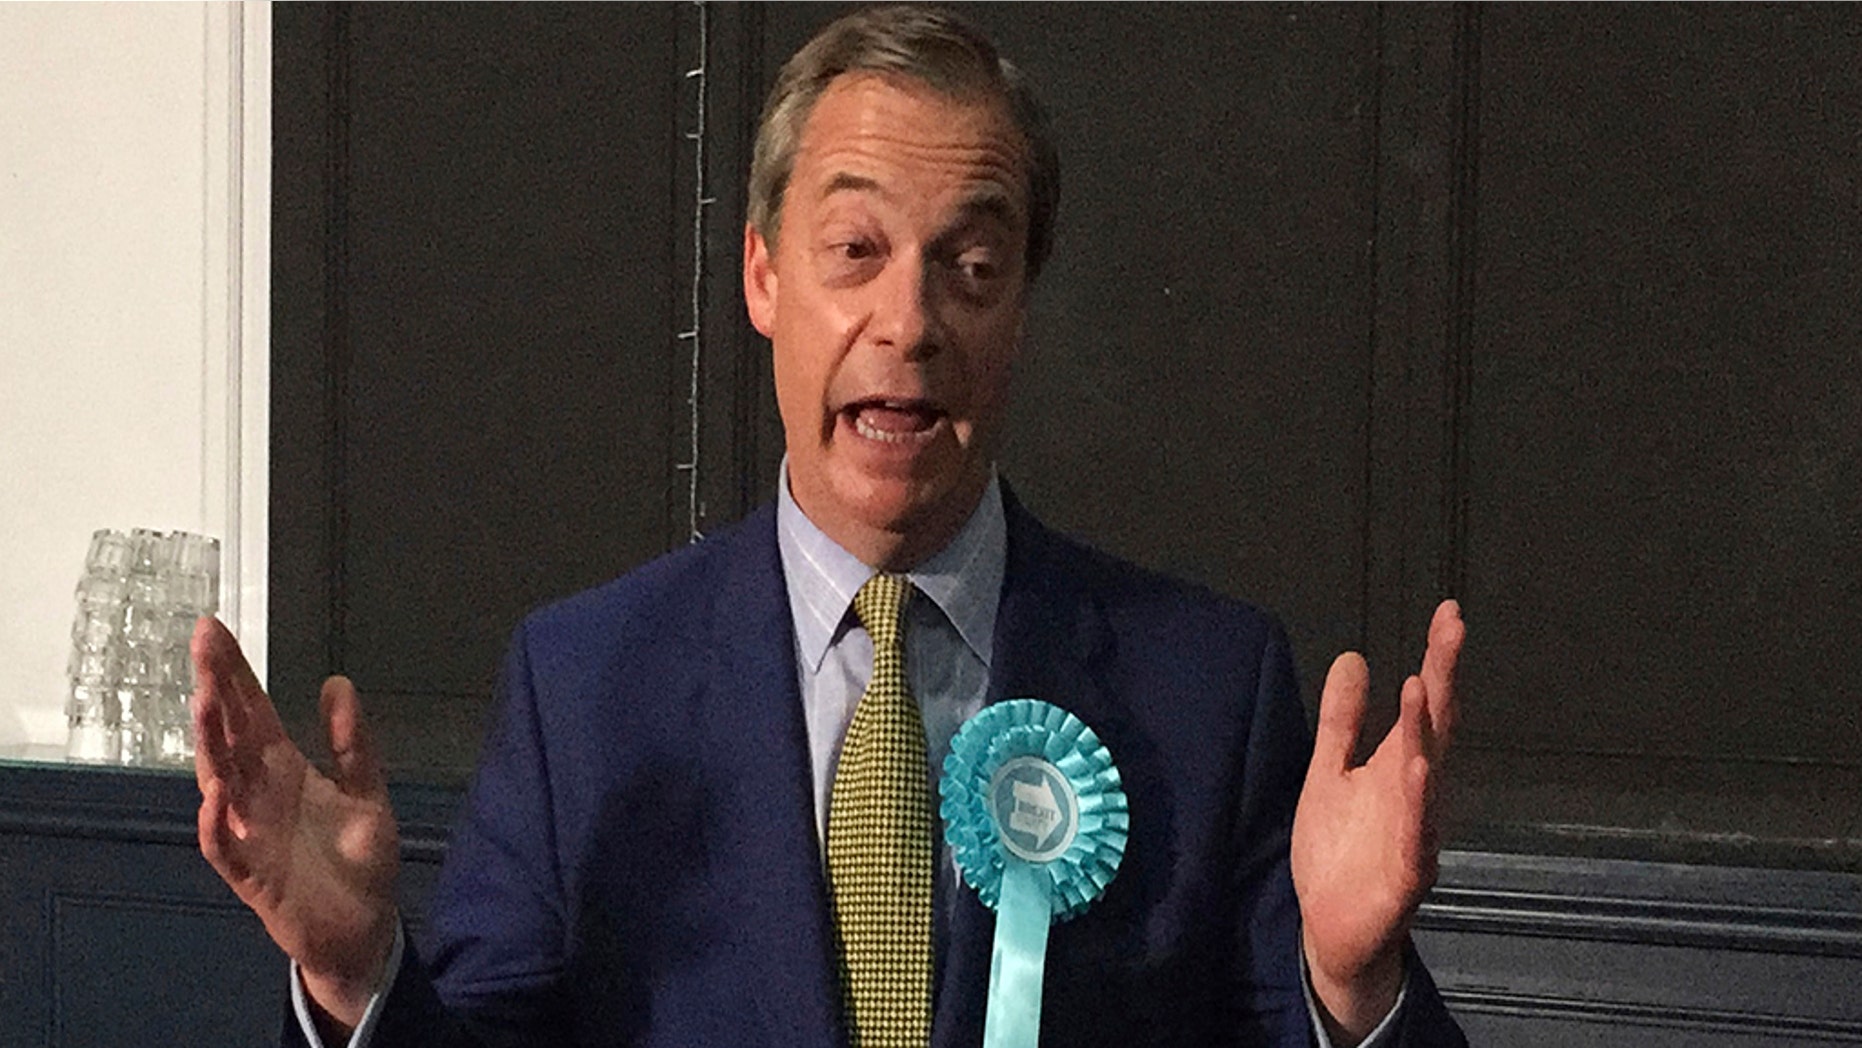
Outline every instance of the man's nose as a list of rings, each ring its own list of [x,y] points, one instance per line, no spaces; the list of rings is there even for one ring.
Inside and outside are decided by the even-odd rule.
[[[932,273],[921,256],[913,254],[895,258],[873,286],[874,298],[869,330],[876,344],[898,351],[908,359],[922,359],[933,355],[939,350],[940,338]]]

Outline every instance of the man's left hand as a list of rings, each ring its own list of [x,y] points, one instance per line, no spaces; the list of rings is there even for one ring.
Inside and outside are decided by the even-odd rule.
[[[1336,1045],[1357,1045],[1394,1006],[1403,981],[1403,956],[1410,918],[1435,879],[1437,867],[1434,790],[1455,717],[1453,692],[1456,662],[1466,633],[1457,603],[1444,601],[1434,614],[1420,672],[1404,681],[1399,719],[1365,764],[1354,766],[1353,757],[1366,706],[1368,671],[1362,656],[1347,651],[1333,663],[1323,691],[1314,754],[1298,804],[1291,845],[1292,875],[1301,910],[1304,949],[1313,990],[1329,1035]]]

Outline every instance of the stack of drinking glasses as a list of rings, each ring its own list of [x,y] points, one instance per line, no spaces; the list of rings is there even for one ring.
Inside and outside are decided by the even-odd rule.
[[[138,528],[127,534],[111,530],[95,531],[76,593],[77,605],[70,662],[68,755],[71,759],[130,764],[184,764],[192,761],[194,746],[188,704],[194,683],[189,644],[196,618],[218,611],[219,543],[214,538],[183,532],[164,533]]]

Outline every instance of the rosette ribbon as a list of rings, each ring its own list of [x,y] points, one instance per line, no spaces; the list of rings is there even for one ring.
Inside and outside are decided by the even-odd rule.
[[[939,788],[946,837],[966,881],[997,914],[982,1048],[1033,1048],[1037,1047],[1047,939],[1051,923],[1076,917],[1103,893],[1115,876],[1124,852],[1129,828],[1128,803],[1110,753],[1090,728],[1062,708],[1034,699],[1016,699],[990,705],[966,722],[953,739]]]

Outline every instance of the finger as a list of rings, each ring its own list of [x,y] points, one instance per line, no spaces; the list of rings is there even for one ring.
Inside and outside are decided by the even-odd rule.
[[[227,741],[223,723],[223,707],[217,695],[207,689],[197,689],[193,705],[193,715],[196,742],[195,753],[195,766],[198,784],[204,795],[209,783],[215,780],[225,780],[237,773],[233,755]]]
[[[1434,884],[1437,876],[1440,844],[1438,797],[1440,778],[1435,751],[1430,749],[1426,723],[1433,715],[1431,703],[1433,697],[1419,677],[1411,677],[1404,686],[1402,721],[1414,721],[1419,728],[1406,730],[1403,745],[1409,748],[1404,778],[1405,799],[1411,813],[1410,823],[1414,832],[1411,842],[1418,897]]]
[[[380,796],[387,791],[381,765],[365,725],[360,702],[352,682],[344,676],[332,676],[325,681],[320,694],[320,707],[327,731],[338,785],[351,796]]]
[[[1410,784],[1411,802],[1419,807],[1421,813],[1419,841],[1425,857],[1432,857],[1439,851],[1440,839],[1439,833],[1438,778],[1430,761],[1425,757],[1417,757],[1412,762],[1410,772]]]
[[[249,736],[264,742],[283,734],[282,725],[233,635],[217,618],[204,617],[197,621],[191,645],[197,680],[197,692],[206,691],[219,697],[223,707],[223,725],[229,740],[235,744]]]
[[[216,643],[213,623],[218,621],[209,616],[197,618],[190,644],[190,656],[194,669],[195,685],[191,705],[196,728],[197,741],[205,738],[206,723],[210,720],[216,730],[224,730],[223,691],[219,675],[215,672],[214,657],[210,654]],[[197,769],[199,764],[200,751],[197,747]]]
[[[196,769],[198,782],[204,773],[228,782],[230,802],[237,806],[248,785],[262,775],[263,745],[268,739],[252,730],[251,695],[270,707],[230,632],[213,617],[198,619],[191,646],[196,672],[194,707],[196,730]]]
[[[203,798],[198,817],[197,833],[200,850],[209,863],[230,885],[237,886],[249,878],[251,870],[243,857],[239,843],[230,826],[228,801],[224,783],[210,779],[203,787]]]
[[[1350,769],[1365,711],[1368,682],[1368,668],[1362,656],[1355,652],[1346,652],[1337,657],[1328,673],[1322,694],[1312,767],[1342,771]]]
[[[257,681],[236,640],[226,626],[213,616],[202,616],[196,622],[190,648],[199,678],[221,691],[243,690],[258,690]]]
[[[1427,693],[1429,711],[1430,753],[1438,753],[1449,744],[1458,711],[1455,704],[1455,677],[1459,656],[1466,634],[1466,627],[1461,617],[1458,602],[1447,599],[1439,605],[1432,619],[1428,643],[1420,674]]]
[[[1420,676],[1412,675],[1406,679],[1401,689],[1399,718],[1389,737],[1395,739],[1401,755],[1407,764],[1412,764],[1419,758],[1426,758],[1425,741],[1429,728],[1430,715],[1427,691]]]
[[[1434,799],[1436,792],[1436,776],[1429,759],[1419,755],[1411,760],[1406,785],[1411,803],[1420,814],[1416,827],[1414,869],[1418,893],[1425,893],[1435,882],[1438,876],[1440,839]]]

